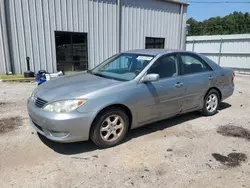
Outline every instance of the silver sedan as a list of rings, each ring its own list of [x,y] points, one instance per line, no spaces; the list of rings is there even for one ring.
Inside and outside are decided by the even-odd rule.
[[[222,68],[211,60],[204,56],[196,53],[181,51],[152,49],[150,50],[137,50],[121,53],[113,56],[93,69],[88,71],[66,76],[49,81],[36,88],[31,96],[28,100],[28,111],[30,118],[31,125],[41,134],[51,140],[58,142],[70,142],[83,141],[91,139],[96,145],[102,148],[114,146],[122,142],[129,130],[154,122],[192,111],[201,111],[203,115],[209,116],[216,114],[220,102],[233,94],[234,88],[234,75],[233,70]]]

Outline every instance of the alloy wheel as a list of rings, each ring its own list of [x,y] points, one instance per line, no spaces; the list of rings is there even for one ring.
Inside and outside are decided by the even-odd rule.
[[[117,115],[109,115],[102,123],[100,129],[100,135],[103,140],[107,142],[112,142],[117,140],[122,134],[124,130],[124,121],[121,116]]]
[[[217,109],[218,103],[218,98],[216,94],[213,93],[211,94],[207,97],[206,104],[206,108],[209,112],[213,112]]]

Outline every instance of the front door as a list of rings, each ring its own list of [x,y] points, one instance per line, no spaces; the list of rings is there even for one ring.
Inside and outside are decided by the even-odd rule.
[[[161,119],[173,116],[177,114],[181,111],[182,105],[182,98],[184,93],[183,86],[182,78],[179,74],[179,66],[178,59],[176,54],[167,55],[162,57],[155,62],[149,70],[147,74],[155,73],[160,75],[160,80],[157,82],[139,83],[137,87],[138,95],[140,96],[138,102],[138,106],[140,109],[138,112],[138,122],[141,123],[149,122],[154,120]]]

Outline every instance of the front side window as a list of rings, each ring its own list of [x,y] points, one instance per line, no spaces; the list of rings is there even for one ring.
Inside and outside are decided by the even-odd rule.
[[[154,56],[149,55],[145,55],[130,53],[126,53],[122,54],[119,54],[112,57],[101,64],[89,72],[95,75],[105,77],[107,78],[120,80],[124,81],[128,81],[134,79],[149,63],[153,60]]]
[[[165,56],[159,59],[154,63],[150,69],[149,68],[148,74],[155,73],[155,74],[159,74],[160,78],[161,79],[166,78],[173,77],[178,75],[178,59],[176,55],[167,55],[169,56]]]
[[[199,58],[193,55],[185,54],[181,54],[182,66],[182,74],[186,75],[187,74],[192,74],[202,72],[210,71],[211,69],[206,63]]]

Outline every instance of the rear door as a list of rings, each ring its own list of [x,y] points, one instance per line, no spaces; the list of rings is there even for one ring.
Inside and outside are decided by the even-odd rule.
[[[183,112],[187,111],[191,111],[193,109],[197,108],[203,101],[204,96],[206,92],[207,92],[211,85],[211,83],[214,78],[214,73],[212,69],[203,59],[196,55],[192,53],[182,52],[184,53],[179,53],[181,69],[181,74],[183,77],[183,81],[184,93],[182,110]]]
[[[152,66],[149,70],[147,74],[159,74],[160,80],[156,82],[139,83],[137,87],[138,95],[140,95],[140,109],[141,109],[138,113],[138,119],[139,123],[150,121],[157,119],[164,119],[162,118],[173,116],[177,114],[181,111],[182,103],[182,98],[184,93],[183,87],[182,78],[179,74],[179,68],[178,55],[174,53],[175,54],[170,54],[159,58]]]

